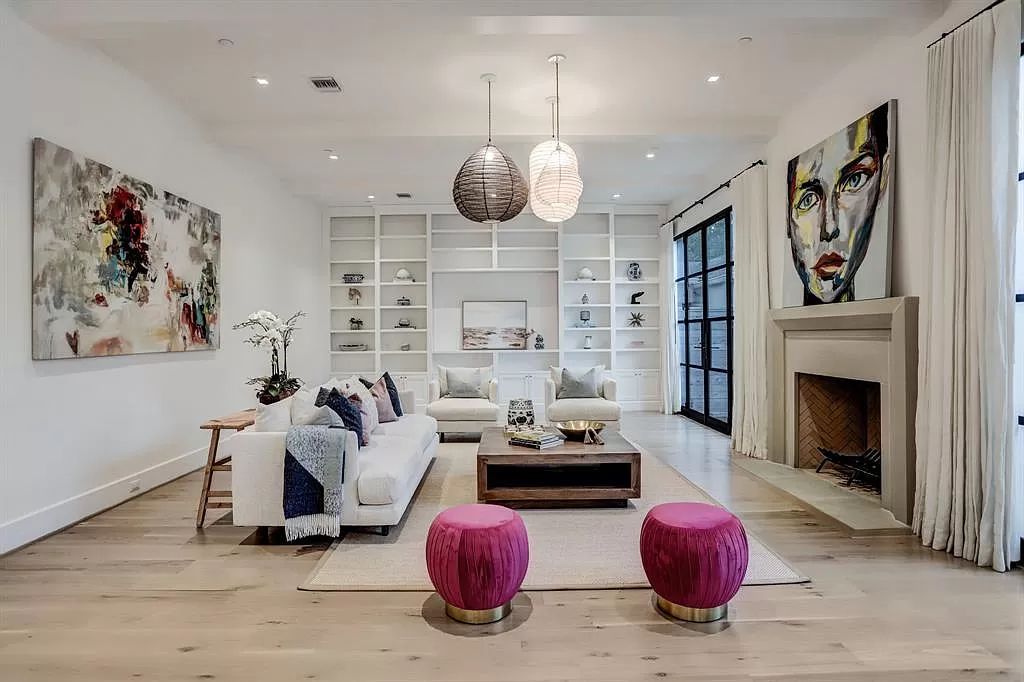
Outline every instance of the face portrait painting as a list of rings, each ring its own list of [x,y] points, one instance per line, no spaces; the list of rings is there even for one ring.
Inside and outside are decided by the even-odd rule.
[[[891,185],[893,156],[895,101],[879,107],[832,136],[790,160],[787,171],[787,234],[795,271],[802,288],[800,294],[787,295],[787,305],[814,305],[888,296],[888,249],[892,220]]]

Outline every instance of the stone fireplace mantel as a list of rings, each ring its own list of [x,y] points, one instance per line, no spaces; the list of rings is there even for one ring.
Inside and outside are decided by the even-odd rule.
[[[915,442],[918,348],[918,300],[915,296],[890,298],[825,305],[769,310],[768,330],[768,459],[795,467],[797,419],[796,400],[797,374],[813,374],[879,383],[880,388],[882,475],[881,503],[900,523],[911,524],[916,460]]]

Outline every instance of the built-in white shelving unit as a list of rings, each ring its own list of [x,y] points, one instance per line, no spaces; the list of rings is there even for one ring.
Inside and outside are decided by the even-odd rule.
[[[329,263],[331,370],[335,376],[358,374],[372,380],[387,368],[403,388],[413,389],[421,406],[427,399],[427,382],[438,366],[493,366],[502,404],[513,398],[532,398],[539,413],[543,410],[545,380],[550,366],[603,364],[619,382],[619,398],[626,409],[655,409],[660,405],[661,359],[658,228],[663,214],[661,207],[611,206],[584,208],[565,224],[548,224],[527,213],[499,225],[483,225],[467,221],[450,206],[333,208],[324,219]],[[462,302],[468,300],[521,300],[527,301],[529,327],[544,337],[544,349],[533,348],[534,335],[527,350],[461,350]],[[627,278],[627,265],[638,262],[644,274],[639,282]],[[362,283],[348,285],[341,280],[346,272],[364,275]],[[415,282],[394,282],[399,267],[411,272]],[[643,327],[629,326],[630,313],[643,314]],[[576,277],[582,267],[590,268],[595,279],[582,281]],[[342,351],[342,344],[366,344],[366,351]],[[589,312],[592,327],[579,327],[581,310]],[[630,305],[630,295],[643,290],[643,303]],[[350,329],[352,318],[363,320],[363,329]],[[399,297],[407,297],[411,305],[398,305]],[[359,291],[358,306],[349,291]],[[412,327],[397,326],[403,317]],[[588,335],[591,348],[583,348]]]

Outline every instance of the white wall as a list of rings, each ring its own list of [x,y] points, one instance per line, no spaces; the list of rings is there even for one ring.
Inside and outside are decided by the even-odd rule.
[[[56,43],[19,20],[6,0],[0,0],[0,191],[3,333],[0,337],[0,415],[0,551],[6,551],[130,496],[130,483],[139,478],[143,490],[202,465],[208,434],[197,429],[202,420],[254,404],[251,390],[243,381],[266,370],[266,357],[240,343],[242,336],[229,327],[257,307],[286,313],[300,308],[311,312],[289,358],[294,374],[313,380],[327,376],[327,359],[322,351],[327,325],[319,208],[293,197],[263,169],[205,140],[199,127],[156,90],[100,55]],[[219,212],[222,217],[222,339],[219,351],[32,362],[31,357],[31,141],[37,135],[154,183]]]
[[[897,100],[896,175],[896,219],[893,238],[891,295],[924,295],[927,282],[927,263],[924,257],[928,247],[929,229],[927,223],[928,199],[925,192],[927,45],[942,34],[987,5],[989,0],[953,0],[945,13],[929,27],[912,37],[895,37],[867,47],[862,54],[852,56],[848,66],[795,103],[779,121],[776,134],[768,143],[764,157],[767,162],[768,183],[770,300],[773,307],[781,307],[783,275],[791,268],[785,234],[786,181],[785,177],[787,161],[891,98]],[[731,204],[727,188],[692,210],[677,225],[677,233]],[[670,207],[669,216],[674,214],[712,188],[706,187],[683,193]]]
[[[927,223],[928,201],[926,194],[926,113],[927,45],[947,31],[988,4],[988,0],[954,0],[944,14],[933,24],[913,37],[896,37],[866,48],[863,54],[852,56],[848,66],[798,102],[780,121],[776,136],[768,143],[769,262],[772,306],[781,306],[784,268],[791,268],[785,234],[786,208],[786,166],[788,160],[890,99],[897,99],[895,214],[891,268],[891,296],[924,295],[927,283],[927,254],[931,228]]]
[[[695,206],[689,210],[677,221],[673,228],[674,235],[678,235],[682,233],[724,209],[732,205],[731,188],[726,188],[717,192],[699,205]],[[702,188],[694,188],[694,193],[682,195],[670,204],[667,211],[667,216],[672,216],[692,204],[698,197],[702,196],[712,189],[714,185]]]

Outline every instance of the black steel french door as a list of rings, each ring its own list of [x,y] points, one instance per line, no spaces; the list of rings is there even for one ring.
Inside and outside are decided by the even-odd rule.
[[[677,333],[679,352],[682,414],[725,433],[731,431],[732,383],[733,290],[733,258],[731,208],[719,213],[675,238],[677,314]]]

